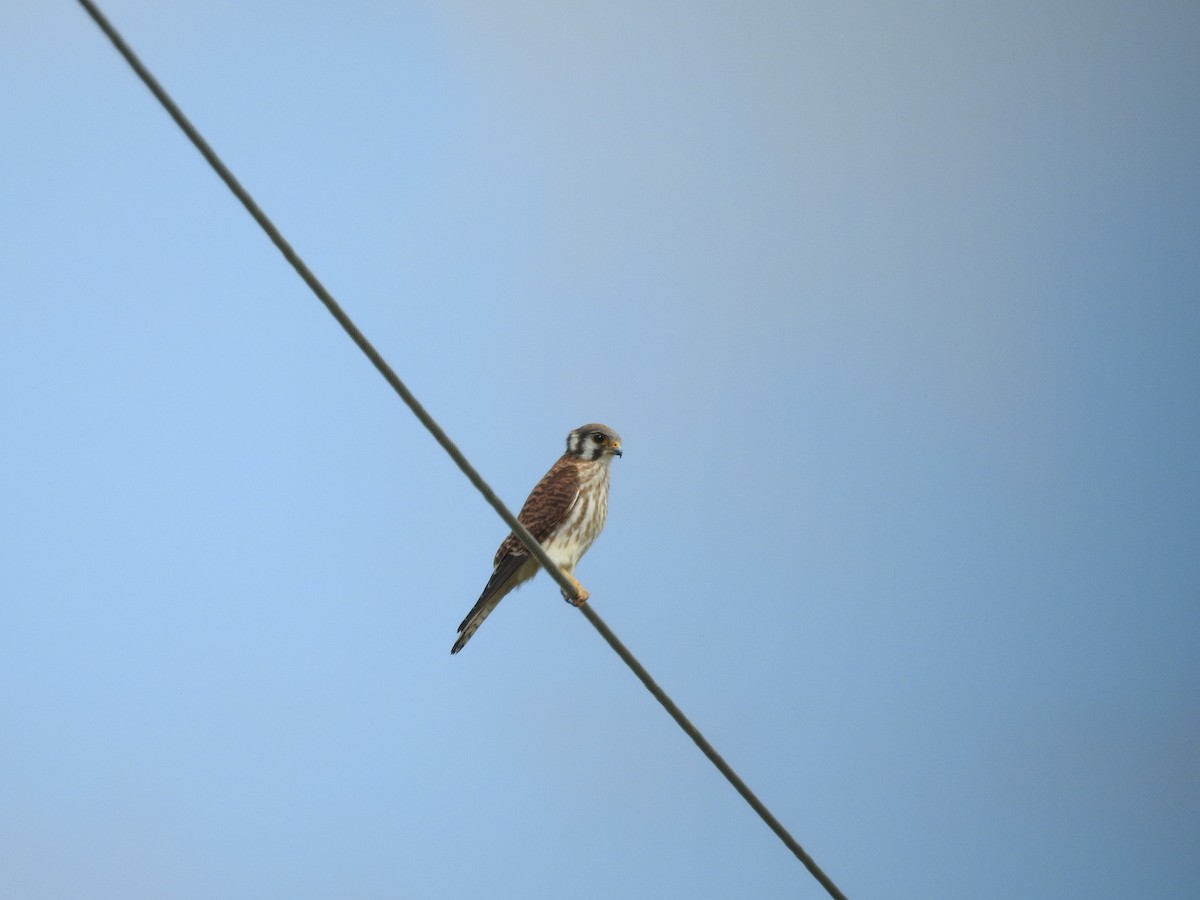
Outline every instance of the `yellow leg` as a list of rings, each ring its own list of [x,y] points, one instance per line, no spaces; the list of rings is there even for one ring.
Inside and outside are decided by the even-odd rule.
[[[588,600],[590,596],[589,592],[585,589],[573,575],[564,569],[564,572],[574,585],[577,591],[577,597],[571,597],[566,591],[562,591],[564,598],[574,606],[578,607]]]

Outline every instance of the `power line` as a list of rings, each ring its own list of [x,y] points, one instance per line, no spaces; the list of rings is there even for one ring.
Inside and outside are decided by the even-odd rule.
[[[92,19],[244,207],[339,324],[440,445],[569,598],[578,599],[578,589],[501,500],[365,336],[293,248],[94,3],[90,0],[77,0]],[[689,737],[753,809],[835,900],[847,900],[840,890],[696,728],[605,623],[588,602],[578,606],[589,621]]]
[[[753,809],[835,900],[847,900],[836,885],[728,764],[657,683],[649,673],[601,619],[589,602],[579,607],[591,623],[681,728]]]

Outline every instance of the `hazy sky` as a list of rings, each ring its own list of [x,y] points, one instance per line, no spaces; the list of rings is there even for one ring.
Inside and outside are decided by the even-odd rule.
[[[344,306],[501,495],[515,508],[560,452],[568,429],[598,419],[622,432],[607,529],[577,571],[600,614],[851,898],[1196,897],[1200,892],[1200,11],[1196,3],[342,3],[105,1],[104,10]],[[0,895],[17,898],[824,897],[819,886],[729,787],[544,575],[505,601],[460,656],[449,655],[457,624],[479,595],[505,528],[320,306],[74,2],[0,2],[0,240],[4,270],[0,342]]]

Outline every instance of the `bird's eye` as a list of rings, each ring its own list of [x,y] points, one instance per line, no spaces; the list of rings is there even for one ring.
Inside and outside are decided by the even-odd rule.
[[[601,444],[606,441],[606,436],[601,432],[593,432],[592,437],[596,443]]]

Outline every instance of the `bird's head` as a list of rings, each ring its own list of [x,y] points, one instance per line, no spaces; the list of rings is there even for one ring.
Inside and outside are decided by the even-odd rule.
[[[570,432],[567,438],[567,454],[578,459],[589,461],[598,460],[610,460],[612,456],[622,456],[621,440],[618,434],[611,428],[602,424],[593,423],[582,426]]]

